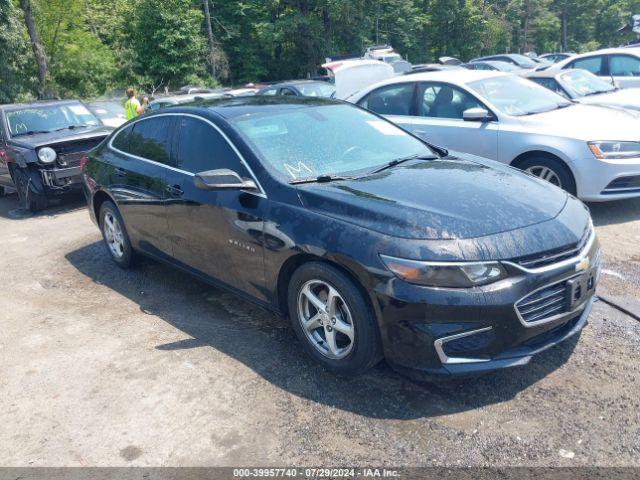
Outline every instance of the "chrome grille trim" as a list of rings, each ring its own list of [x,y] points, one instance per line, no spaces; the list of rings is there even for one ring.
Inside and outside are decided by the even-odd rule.
[[[589,299],[572,310],[568,310],[566,295],[566,286],[567,282],[582,275],[582,273],[578,273],[558,281],[547,284],[529,293],[523,297],[514,304],[514,309],[520,322],[526,327],[533,327],[571,316],[582,311],[589,303]],[[550,299],[552,298],[556,301],[540,306],[536,305],[534,308],[521,312],[522,302],[525,301],[524,306],[532,305],[544,299]],[[525,302],[531,297],[535,297],[536,293],[552,288],[556,285],[560,286],[541,298],[536,298]],[[552,296],[551,293],[556,293]]]
[[[578,253],[570,258],[554,263],[535,268],[529,268],[513,261],[503,261],[502,263],[520,270],[527,273],[536,274],[549,272],[558,269],[564,268],[578,263],[588,255],[595,241],[596,237],[595,229],[591,226],[589,231],[589,235],[586,241],[581,248],[568,251],[572,253],[577,251]]]
[[[492,330],[493,327],[486,327],[481,329],[465,332],[435,340],[434,345],[435,349],[442,364],[457,364],[480,363],[491,361],[489,359],[467,358],[455,358],[447,356],[443,349],[443,345],[448,342],[458,339],[470,336]]]

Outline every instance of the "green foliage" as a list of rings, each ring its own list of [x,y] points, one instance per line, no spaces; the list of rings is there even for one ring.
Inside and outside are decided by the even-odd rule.
[[[444,55],[467,59],[488,53],[536,51],[540,53],[561,50],[565,39],[567,50],[582,51],[620,44],[635,38],[635,34],[622,35],[616,32],[634,13],[640,13],[640,0],[208,0],[216,54],[229,74],[227,81],[233,84],[314,76],[327,55],[359,53],[374,43],[389,43],[413,63],[431,62]],[[185,84],[217,85],[219,81],[206,66],[209,57],[201,0],[30,0],[49,65],[48,82],[50,93],[62,96],[96,96],[115,89],[119,91],[130,85],[149,91],[160,85],[175,89]],[[37,91],[37,70],[17,0],[0,0],[0,101],[6,102],[35,95]],[[567,34],[563,40],[563,24]]]
[[[126,34],[131,49],[133,53],[132,64],[133,71],[144,83],[156,86],[160,84],[178,87],[195,79],[204,74],[205,62],[205,39],[201,30],[203,19],[202,11],[192,8],[190,0],[140,0],[131,18],[127,19]]]
[[[0,104],[12,101],[30,100],[37,88],[36,72],[26,32],[20,15],[10,0],[0,0]]]

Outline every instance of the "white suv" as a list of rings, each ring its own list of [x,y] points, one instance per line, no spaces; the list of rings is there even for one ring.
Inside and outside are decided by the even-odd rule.
[[[457,70],[425,73],[393,78],[369,87],[348,98],[352,102],[384,116],[432,144],[510,164],[549,181],[587,201],[606,201],[640,196],[640,118],[632,112],[604,107],[576,104],[530,81],[511,74],[483,71]]]

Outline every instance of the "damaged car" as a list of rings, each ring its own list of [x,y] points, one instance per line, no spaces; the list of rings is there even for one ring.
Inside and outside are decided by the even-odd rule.
[[[330,371],[347,374],[363,373],[384,358],[399,370],[430,376],[478,373],[527,364],[534,355],[577,334],[587,324],[600,268],[600,248],[586,207],[574,197],[544,181],[499,163],[485,164],[432,146],[377,115],[347,103],[318,98],[257,96],[172,107],[140,117],[120,128],[89,154],[82,174],[91,217],[101,229],[108,254],[119,267],[128,268],[139,254],[158,259],[287,317],[307,353]]]
[[[0,195],[15,188],[23,207],[33,212],[46,208],[50,199],[81,188],[80,163],[83,156],[108,136],[113,128],[103,126],[96,116],[81,102],[76,100],[41,102],[29,104],[12,104],[0,106]]]

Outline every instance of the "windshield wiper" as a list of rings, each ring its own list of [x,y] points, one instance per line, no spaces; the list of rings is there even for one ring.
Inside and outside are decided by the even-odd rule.
[[[290,180],[288,183],[293,185],[297,184],[314,183],[327,183],[335,181],[344,180],[351,180],[351,177],[347,177],[327,174],[325,174],[314,178],[310,178]]]
[[[81,124],[74,124],[76,125],[71,125],[64,127],[63,127],[53,130],[57,132],[57,131],[68,130],[66,129],[73,130],[79,128],[85,128],[89,127],[89,125]]]
[[[32,135],[37,134],[51,133],[51,131],[41,130],[28,130],[30,131],[16,133],[11,136],[14,138],[20,136],[28,136]]]
[[[403,157],[393,160],[385,165],[384,165],[373,170],[366,175],[367,176],[373,175],[406,162],[413,160],[435,160],[439,158],[439,156],[418,154],[414,154],[409,156]]]

